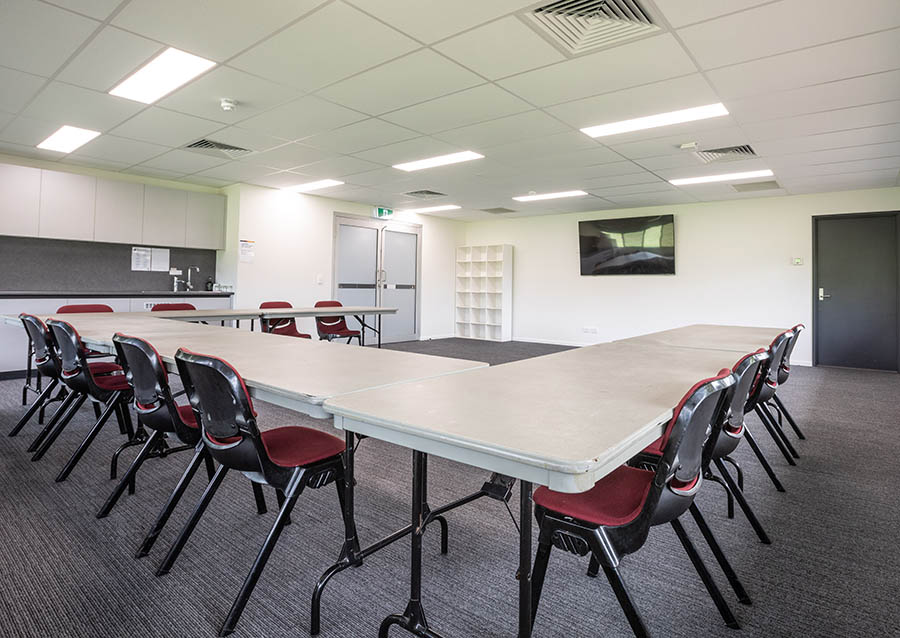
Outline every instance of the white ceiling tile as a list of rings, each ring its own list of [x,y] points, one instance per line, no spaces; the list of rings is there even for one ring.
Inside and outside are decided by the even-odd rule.
[[[216,188],[222,188],[235,182],[232,181],[207,177],[196,174],[192,174],[178,180],[190,184],[194,184],[213,187]]]
[[[833,110],[855,106],[900,99],[900,70],[896,70],[775,93],[755,96],[729,101],[728,108],[732,116],[738,123],[742,124],[809,113]]]
[[[226,123],[235,123],[265,111],[299,96],[299,90],[279,84],[227,67],[221,67],[213,70],[161,100],[158,105],[173,110]],[[222,97],[237,101],[237,106],[233,111],[227,112],[222,110],[220,105]]]
[[[55,132],[62,125],[57,122],[49,122],[42,120],[37,120],[22,116],[18,116],[4,128],[0,134],[0,140],[30,147],[34,147]]]
[[[284,140],[272,137],[256,132],[232,126],[217,131],[208,137],[212,140],[258,152],[262,152],[284,144]]]
[[[51,76],[101,23],[34,0],[4,0],[2,7],[2,19],[0,23],[0,58],[4,65],[39,75]]]
[[[809,165],[797,165],[781,167],[776,174],[785,178],[830,175],[885,170],[892,170],[896,173],[900,168],[900,156],[879,158]]]
[[[303,139],[302,143],[336,153],[352,153],[401,141],[420,136],[416,132],[376,118],[372,118],[330,131]]]
[[[887,31],[774,56],[707,72],[707,76],[727,105],[729,99],[801,87],[900,68],[896,53],[900,48],[900,29]]]
[[[415,38],[427,43],[431,43],[464,30],[535,4],[530,0],[453,0],[451,11],[445,0],[352,0],[356,5]]]
[[[406,53],[420,47],[417,42],[342,2],[333,2],[232,60],[229,65],[306,90],[317,89]],[[251,3],[235,0],[256,12],[258,8]]]
[[[482,83],[483,79],[452,61],[428,49],[423,49],[333,85],[320,92],[322,96],[346,106],[375,115],[401,108]]]
[[[588,187],[587,190],[593,194],[602,197],[628,195],[646,193],[668,192],[677,190],[675,187],[662,180],[656,179],[656,181],[644,183],[619,186],[611,186],[607,187],[597,186]]]
[[[223,156],[218,158],[199,153],[183,150],[174,150],[167,153],[147,161],[142,164],[143,167],[159,168],[176,172],[187,173],[193,173],[211,168],[225,163],[229,160]]]
[[[621,206],[636,207],[666,205],[689,203],[697,201],[695,197],[682,191],[673,191],[671,192],[659,192],[610,196],[604,199]]]
[[[381,168],[347,176],[343,181],[355,185],[362,186],[386,188],[391,185],[400,184],[410,184],[417,178],[410,174],[391,168]]]
[[[113,20],[113,24],[134,32],[209,59],[223,61],[303,15],[323,2],[323,0],[267,0],[263,8],[257,3],[241,0],[191,1],[175,0],[132,0]]]
[[[476,123],[530,110],[531,106],[517,97],[491,83],[473,88],[384,115],[384,119],[426,133],[433,133]]]
[[[683,143],[697,142],[700,148],[719,148],[729,146],[747,144],[750,140],[741,129],[735,126],[725,126],[701,131],[694,131],[689,134],[678,134],[637,141],[621,143],[613,142],[614,138],[609,138],[609,146],[627,158],[636,159],[679,153],[679,145]],[[730,122],[729,118],[716,118],[706,121],[711,123]],[[670,126],[660,130],[672,130]]]
[[[150,107],[117,127],[112,131],[115,135],[176,147],[195,141],[222,127],[220,123],[166,110],[158,107]]]
[[[360,159],[355,157],[344,156],[340,156],[300,166],[298,170],[315,178],[325,179],[326,178],[340,178],[351,175],[378,169],[383,167],[378,164]]]
[[[248,119],[240,123],[240,127],[286,140],[296,140],[365,119],[365,115],[312,96],[307,96]]]
[[[800,164],[818,164],[865,159],[871,159],[900,156],[900,141],[886,143],[839,148],[803,153],[767,157],[767,161],[773,169]]]
[[[0,132],[3,128],[5,126],[15,118],[15,115],[1,111],[0,112]]]
[[[107,92],[165,48],[162,44],[107,25],[69,64],[64,67],[57,79],[73,84],[103,92]]]
[[[419,137],[413,139],[357,153],[354,155],[366,160],[392,166],[398,164],[456,152],[464,149],[430,137]]]
[[[693,2],[682,0],[655,0],[656,5],[670,24],[675,28],[747,9],[754,6],[771,2],[771,0],[715,0],[715,2]]]
[[[634,160],[635,163],[651,171],[662,169],[680,167],[702,166],[703,162],[690,151],[681,151],[675,154],[649,157]]]
[[[173,171],[145,166],[134,166],[122,172],[130,174],[152,177],[163,179],[176,179],[184,176],[186,174],[182,172]]]
[[[592,54],[579,57],[499,81],[501,85],[538,106],[545,106],[667,79],[696,72],[696,67],[684,50],[671,34],[663,34],[636,41]]]
[[[843,39],[900,26],[900,4],[895,0],[857,0],[850,11],[823,11],[822,0],[783,0],[677,30],[679,36],[703,69],[711,69]]]
[[[242,161],[261,166],[267,166],[273,169],[288,169],[328,158],[331,154],[325,151],[296,143],[289,143],[270,150],[245,157]]]
[[[64,154],[56,152],[38,149],[33,146],[27,146],[22,144],[4,141],[0,138],[0,153],[7,153],[18,156],[49,160],[57,160],[63,157]]]
[[[76,12],[98,20],[105,20],[120,3],[121,5],[121,0],[44,0],[63,8]]]
[[[57,122],[60,126],[64,124],[105,132],[142,110],[145,106],[137,102],[60,82],[53,82],[44,88],[23,112],[25,116],[50,122]]]
[[[754,148],[761,154],[768,156],[774,156],[795,153],[803,153],[829,149],[876,144],[883,142],[900,140],[900,123],[874,127],[857,129],[807,136],[789,137],[759,142],[754,142]]]
[[[583,149],[592,149],[601,148],[601,145],[582,133],[574,131],[569,131],[543,137],[528,139],[501,145],[485,150],[483,154],[490,159],[503,163],[518,164],[532,162],[540,162],[542,158],[552,154],[567,153]]]
[[[289,171],[281,171],[261,177],[249,180],[250,183],[275,188],[284,188],[308,182],[311,178],[309,176]]]
[[[890,187],[898,185],[898,173],[894,168],[881,170],[821,176],[794,178],[786,178],[778,181],[792,194],[798,194],[814,192],[822,192],[846,190]]]
[[[59,160],[63,163],[115,171],[119,171],[129,167],[128,163],[117,162],[108,160],[71,154]]]
[[[564,55],[516,17],[511,16],[474,29],[437,44],[434,48],[467,67],[491,79],[496,79],[564,60]]]
[[[900,122],[900,100],[804,115],[763,122],[745,124],[742,128],[752,141],[783,138],[790,136],[811,135],[833,131],[876,126]]]
[[[2,90],[0,94],[0,110],[6,111],[10,113],[18,113],[46,82],[45,78],[0,66],[0,86]]]
[[[77,157],[83,156],[134,165],[142,162],[167,152],[169,148],[161,145],[109,135],[101,135],[78,149],[72,155]]]
[[[652,184],[665,183],[660,178],[646,171],[613,176],[605,176],[593,179],[585,179],[583,182],[585,189],[591,190],[621,186],[628,186]]]
[[[438,139],[467,148],[486,148],[530,138],[546,136],[569,129],[566,125],[538,110],[532,110],[526,112],[441,132],[433,136]]]
[[[709,84],[699,73],[686,76],[565,103],[547,108],[547,112],[575,127],[580,128],[630,119],[719,102],[718,97]],[[668,130],[660,127],[656,132]]]
[[[245,182],[268,175],[273,172],[267,167],[258,166],[238,161],[233,161],[197,173],[198,176],[224,180],[230,183],[239,182]]]
[[[755,159],[728,161],[695,167],[677,167],[658,170],[654,173],[666,180],[734,173],[769,169],[768,164],[764,158],[753,158]],[[697,185],[688,185],[680,188],[689,189]]]
[[[516,160],[507,158],[501,160],[512,166],[538,167],[545,172],[564,172],[570,175],[580,177],[589,175],[598,170],[599,165],[608,166],[612,164],[627,164],[633,172],[641,171],[641,167],[635,167],[631,161],[623,162],[623,157],[608,148],[599,146],[560,153],[552,153],[537,155],[533,157]]]

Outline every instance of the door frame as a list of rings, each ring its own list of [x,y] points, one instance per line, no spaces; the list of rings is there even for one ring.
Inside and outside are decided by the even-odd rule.
[[[849,213],[812,215],[812,292],[811,296],[812,302],[812,366],[818,366],[818,345],[819,341],[818,326],[819,307],[818,296],[818,232],[820,220],[859,218],[888,217],[895,217],[897,252],[897,260],[898,282],[900,282],[900,211],[883,211],[881,212]],[[898,337],[898,351],[897,355],[898,367],[900,369],[900,283],[898,283],[898,319],[897,323]]]
[[[416,276],[415,333],[411,336],[416,340],[421,339],[421,315],[422,293],[421,281],[422,275],[422,247],[423,225],[409,222],[369,217],[333,211],[332,265],[332,298],[337,299],[338,283],[337,279],[338,259],[337,251],[339,227],[341,223],[345,223],[372,228],[378,231],[376,258],[376,305],[380,305],[385,283],[382,279],[384,247],[383,234],[385,230],[392,230],[400,232],[409,232],[417,235],[416,256]],[[383,343],[389,343],[393,341],[382,340]]]

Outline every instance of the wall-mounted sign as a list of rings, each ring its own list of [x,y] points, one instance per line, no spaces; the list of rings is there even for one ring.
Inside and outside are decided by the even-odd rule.
[[[239,241],[239,261],[245,263],[253,263],[255,256],[255,240],[242,240]]]
[[[379,218],[387,218],[392,217],[393,213],[393,209],[382,207],[375,207],[373,210],[374,217]]]

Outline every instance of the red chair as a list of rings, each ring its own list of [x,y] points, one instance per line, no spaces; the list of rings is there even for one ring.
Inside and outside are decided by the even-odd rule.
[[[187,303],[158,303],[151,308],[151,312],[164,311],[175,311],[196,310],[196,308],[193,304]]]
[[[61,306],[57,310],[57,314],[93,313],[109,312],[113,312],[113,309],[109,306],[105,304],[69,304]]]
[[[325,316],[323,317],[316,317],[316,327],[320,340],[326,340],[331,341],[335,338],[347,338],[347,343],[351,342],[353,338],[356,338],[361,346],[361,331],[349,329],[344,316]],[[320,301],[315,304],[315,308],[342,307],[341,302],[333,300],[328,301]]]
[[[270,320],[262,319],[261,324],[264,332],[307,339],[312,339],[309,334],[299,332],[296,326],[295,318],[284,318]],[[293,307],[289,302],[281,301],[268,301],[260,304],[260,309],[289,309]]]

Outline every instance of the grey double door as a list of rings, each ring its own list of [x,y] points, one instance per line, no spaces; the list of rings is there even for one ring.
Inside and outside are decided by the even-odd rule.
[[[419,291],[421,248],[421,227],[417,225],[335,214],[334,297],[346,306],[372,306],[395,307],[399,309],[396,315],[384,315],[382,321],[382,342],[387,343],[419,339]],[[372,343],[376,334],[368,329],[366,335],[367,342]],[[376,317],[368,316],[365,321],[371,326],[376,326]]]

